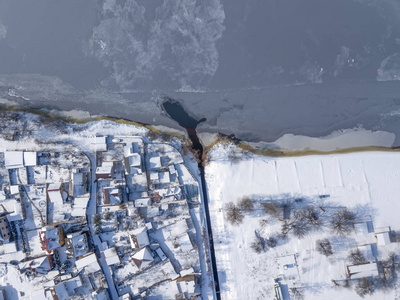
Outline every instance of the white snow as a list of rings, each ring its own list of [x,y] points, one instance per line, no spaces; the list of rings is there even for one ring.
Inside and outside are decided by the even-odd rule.
[[[329,229],[307,235],[302,239],[290,236],[287,241],[279,241],[278,246],[262,253],[256,253],[250,247],[255,237],[254,230],[259,230],[265,236],[274,236],[280,229],[279,221],[269,223],[264,227],[260,226],[260,221],[268,218],[262,209],[257,209],[257,204],[261,199],[268,200],[305,197],[317,205],[346,207],[355,212],[360,219],[372,220],[374,228],[389,226],[395,231],[400,230],[400,220],[398,216],[400,205],[398,198],[400,191],[400,154],[389,152],[367,152],[335,155],[275,158],[259,156],[251,156],[232,163],[229,159],[227,150],[220,146],[215,146],[211,152],[211,161],[206,167],[206,179],[208,188],[214,239],[222,299],[274,299],[274,278],[290,271],[293,282],[303,286],[305,293],[304,299],[360,299],[353,289],[335,288],[332,279],[346,279],[346,266],[350,265],[346,259],[348,252],[361,244],[355,238],[362,238],[369,244],[376,243],[373,232],[368,240],[366,235],[358,235],[354,232],[340,244],[333,244],[334,253],[331,259],[321,255],[315,250],[315,241],[319,238],[331,237],[334,243],[335,238]],[[225,218],[225,205],[230,202],[236,202],[245,196],[250,196],[256,203],[256,208],[253,213],[246,214],[243,222],[240,226],[231,225]],[[378,246],[378,261],[385,258],[390,251],[398,252],[400,248],[398,243],[387,244],[382,240]],[[384,292],[379,290],[364,299],[394,299],[398,294],[397,287]],[[279,267],[282,257],[291,257],[291,261],[295,260],[294,267]],[[321,195],[331,195],[326,198],[318,197]],[[369,272],[374,272],[370,267]]]

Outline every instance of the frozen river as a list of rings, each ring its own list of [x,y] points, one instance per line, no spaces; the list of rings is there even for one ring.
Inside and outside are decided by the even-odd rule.
[[[66,1],[56,0],[5,0],[0,2],[0,97],[18,102],[25,107],[48,107],[66,110],[81,109],[92,113],[126,118],[147,123],[179,127],[176,123],[164,115],[159,105],[163,94],[181,100],[188,111],[198,118],[207,118],[197,129],[203,131],[233,133],[240,138],[251,141],[274,141],[285,133],[319,136],[327,135],[335,130],[358,127],[396,133],[395,145],[400,145],[400,30],[400,3],[395,0],[309,0],[289,1],[233,0],[175,1],[149,0]]]

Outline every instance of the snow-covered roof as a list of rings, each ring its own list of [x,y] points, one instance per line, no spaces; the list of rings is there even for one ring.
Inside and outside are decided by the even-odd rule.
[[[61,183],[59,182],[55,182],[57,183],[52,183],[48,184],[47,189],[47,191],[59,191],[61,186]]]
[[[104,166],[104,165],[100,167],[97,167],[96,172],[96,174],[111,174],[112,172],[112,170],[113,166]]]
[[[141,158],[140,154],[136,153],[134,153],[130,156],[129,157],[129,165],[132,167],[140,167],[141,165]]]
[[[24,159],[24,165],[27,166],[36,166],[37,164],[37,153],[35,152],[25,152],[23,153]]]
[[[187,252],[193,249],[193,247],[192,245],[189,237],[188,234],[182,235],[184,236],[179,237],[178,242],[182,251],[185,252]]]
[[[355,231],[357,235],[363,235],[368,234],[369,230],[368,232],[368,227],[366,222],[362,222],[360,223],[355,223],[354,225]]]
[[[381,232],[383,233],[378,233],[376,234],[377,244],[380,245],[386,245],[391,243],[389,232]]]
[[[63,203],[63,201],[62,196],[60,191],[48,191],[49,200],[54,203]]]
[[[161,160],[160,156],[154,156],[149,159],[150,165],[150,169],[157,169],[161,168]]]
[[[70,240],[73,250],[74,257],[78,257],[87,254],[89,251],[89,247],[86,234],[76,234],[74,235],[69,235],[67,236]]]
[[[132,248],[141,248],[146,246],[150,244],[148,236],[147,229],[146,227],[142,227],[132,231],[129,234],[131,245]]]
[[[75,295],[75,290],[81,286],[82,286],[82,282],[79,276],[75,276],[77,277],[72,278],[57,285],[54,288],[57,295],[58,300],[65,300],[69,298],[71,296]]]
[[[160,172],[159,175],[159,179],[160,183],[169,183],[170,181],[170,173],[168,172]]]
[[[176,174],[176,170],[174,165],[170,165],[169,167],[169,171],[171,175]]]
[[[17,185],[11,185],[10,188],[10,193],[11,195],[15,195],[19,193],[19,186]]]
[[[47,248],[48,250],[52,250],[57,248],[61,246],[60,243],[59,235],[58,234],[58,229],[55,227],[51,226],[43,229],[45,240],[46,238]]]
[[[150,205],[151,203],[150,198],[140,198],[135,200],[135,207],[146,207]]]
[[[7,151],[4,153],[5,165],[6,169],[20,168],[24,166],[23,153],[22,151]]]
[[[149,265],[154,260],[152,255],[149,249],[147,247],[142,249],[141,250],[134,254],[132,258],[135,263],[139,269],[142,269]]]
[[[93,138],[92,144],[94,144],[97,151],[107,151],[107,149],[106,136],[97,136]]]
[[[366,277],[377,276],[379,275],[378,268],[376,263],[367,263],[369,264],[365,264],[348,266],[348,272],[351,279],[356,279]]]
[[[14,198],[14,212],[7,214],[7,219],[9,222],[22,220],[23,219],[22,214],[22,208],[20,203],[18,203]]]
[[[84,173],[77,172],[79,173],[73,173],[72,176],[73,177],[72,180],[74,185],[83,185],[84,183],[83,177]]]
[[[157,172],[153,172],[151,173],[150,174],[150,180],[158,180],[159,178],[159,176]]]
[[[19,267],[21,270],[26,269],[30,269],[30,268],[34,269],[39,273],[43,274],[47,274],[50,270],[51,268],[50,264],[49,259],[47,256],[44,256],[31,260],[19,263]]]
[[[105,259],[107,263],[107,265],[111,265],[120,263],[120,260],[115,248],[116,247],[111,247],[113,248],[106,249],[104,252]]]
[[[88,200],[89,202],[89,197],[78,197],[74,198],[74,208],[77,207],[82,208],[86,208],[87,206]]]
[[[91,254],[86,256],[80,259],[75,261],[76,268],[80,271],[81,270],[84,268],[85,268],[90,272],[96,272],[100,270],[100,267],[97,261],[96,255],[93,253]]]

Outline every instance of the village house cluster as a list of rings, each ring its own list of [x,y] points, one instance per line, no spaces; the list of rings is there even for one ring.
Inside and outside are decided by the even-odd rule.
[[[158,295],[164,299],[200,299],[201,277],[198,241],[201,231],[198,223],[200,198],[198,184],[184,163],[182,156],[178,150],[166,143],[149,143],[138,137],[98,136],[91,141],[95,151],[88,153],[69,151],[60,152],[48,151],[6,151],[0,155],[0,275],[17,276],[20,285],[31,286],[29,294],[11,282],[9,287],[0,286],[0,293],[4,299],[12,288],[20,299],[116,299],[143,299],[150,295]]]

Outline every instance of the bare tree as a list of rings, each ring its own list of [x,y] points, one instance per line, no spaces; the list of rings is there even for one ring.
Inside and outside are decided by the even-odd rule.
[[[299,221],[298,222],[294,222],[291,226],[293,235],[299,238],[304,238],[311,229],[311,227],[309,224],[309,223],[303,221]]]
[[[323,239],[321,240],[317,240],[316,243],[316,250],[321,254],[327,256],[329,256],[333,254],[332,247],[330,241],[327,239]]]
[[[239,201],[238,206],[242,211],[247,212],[252,212],[254,208],[254,205],[252,201],[249,197],[244,197]]]
[[[361,278],[355,288],[356,293],[361,297],[363,298],[364,297],[367,295],[371,295],[374,293],[375,289],[375,288],[374,284],[372,280],[368,278]]]
[[[258,235],[256,235],[252,243],[251,242],[251,247],[256,253],[260,253],[267,250],[266,248],[265,241]]]
[[[322,227],[323,223],[319,215],[319,212],[314,209],[316,208],[312,207],[307,207],[300,210],[296,213],[298,219],[300,219],[307,222],[313,229],[319,229]]]
[[[274,218],[279,218],[279,217],[281,213],[281,209],[277,203],[273,202],[266,202],[268,203],[263,203],[262,206],[265,212],[269,215]]]
[[[230,223],[234,225],[238,225],[241,224],[244,218],[244,216],[240,209],[237,206],[231,202],[226,205],[226,218]]]
[[[292,288],[290,288],[290,295],[291,299],[297,300],[301,300],[304,299],[304,290],[296,287]]]
[[[349,234],[352,231],[355,219],[355,214],[346,209],[341,209],[334,214],[330,222],[332,232],[336,234],[344,236]]]
[[[362,253],[357,249],[350,251],[348,258],[352,265],[358,265],[368,263],[368,262]]]

